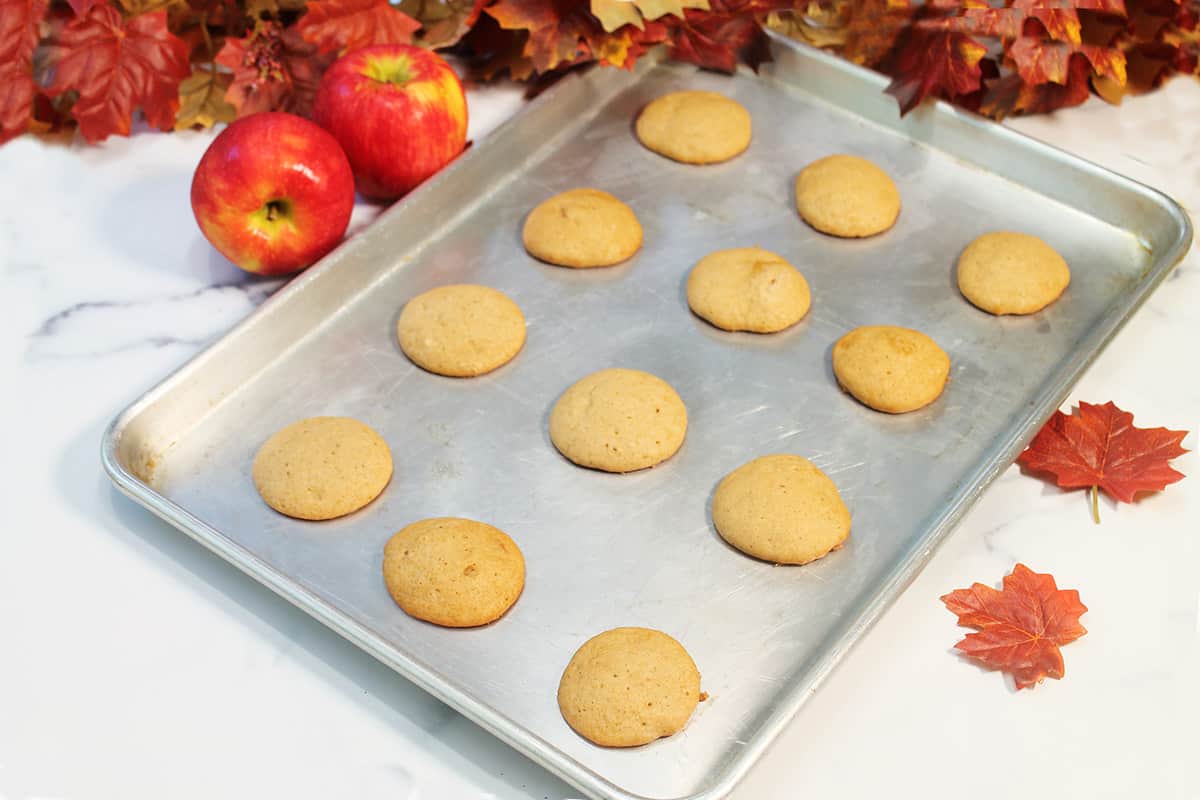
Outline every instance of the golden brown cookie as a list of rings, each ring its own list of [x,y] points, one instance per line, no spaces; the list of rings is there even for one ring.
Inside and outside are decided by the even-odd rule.
[[[778,454],[758,458],[729,473],[718,485],[712,499],[712,519],[719,534],[733,547],[759,559],[781,564],[804,564],[820,558],[835,549],[840,548],[850,532],[851,516],[832,480],[808,460],[794,455]]]
[[[551,413],[549,428],[552,442],[565,457],[578,465],[609,472],[624,473],[651,467],[671,457],[683,443],[687,427],[687,412],[682,400],[671,386],[656,376],[638,370],[622,369],[605,369],[587,376],[569,387],[557,401]]]
[[[508,535],[493,526],[463,518],[432,518],[412,523],[394,535],[384,547],[383,576],[390,595],[403,610],[413,617],[446,627],[473,627],[487,624],[499,618],[516,602],[522,591],[525,579],[525,563],[520,549]]]
[[[751,116],[741,104],[718,93],[703,91],[679,91],[660,96],[645,107],[636,121],[636,135],[643,145],[653,151],[676,161],[691,164],[708,164],[726,161],[746,150],[752,139]]]
[[[489,372],[510,361],[522,348],[526,335],[525,319],[519,307],[503,293],[488,287],[476,285],[450,285],[432,289],[413,298],[404,306],[397,323],[398,340],[403,352],[417,365],[431,372],[452,377],[473,377]]]
[[[629,747],[642,745],[682,730],[701,698],[700,675],[690,655],[675,639],[657,630],[633,627],[611,629],[591,638],[573,656],[562,675],[557,695],[560,710],[566,722],[580,735],[598,745],[612,747]]]
[[[392,476],[392,458],[387,444],[373,429],[354,419],[342,417],[313,417],[291,424],[271,436],[259,449],[254,460],[252,472],[255,486],[268,505],[287,516],[307,520],[326,520],[346,515],[367,505],[383,491]]]
[[[796,204],[801,217],[816,230],[836,236],[849,238],[873,236],[893,227],[900,211],[900,196],[896,186],[888,174],[871,162],[855,156],[840,154],[819,159],[803,169],[796,178]]]
[[[703,258],[693,267],[687,282],[688,303],[693,312],[717,327],[727,330],[770,333],[782,330],[796,323],[808,312],[811,301],[809,286],[800,272],[778,255],[756,247],[720,250]]]
[[[643,232],[638,219],[628,206],[607,192],[588,188],[565,191],[541,203],[530,212],[523,229],[523,240],[526,250],[535,258],[556,265],[575,268],[589,268],[615,265],[633,256],[641,248]]]
[[[902,413],[916,410],[933,402],[942,393],[949,376],[950,358],[929,336],[914,330],[892,326],[865,326],[854,329],[838,340],[832,351],[832,366],[838,382],[850,394],[869,407],[889,413]]]
[[[1020,232],[990,232],[977,238],[962,252],[957,265],[958,286],[964,297],[975,306],[995,315],[1036,313],[1059,298],[1070,282],[1070,272],[1067,263],[1054,249],[1037,237]]]

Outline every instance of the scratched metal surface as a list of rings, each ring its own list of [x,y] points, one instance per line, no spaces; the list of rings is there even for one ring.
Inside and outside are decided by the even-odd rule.
[[[1018,136],[939,107],[898,122],[877,78],[809,51],[776,44],[780,62],[763,76],[722,77],[679,66],[592,73],[559,86],[439,178],[267,303],[256,315],[120,416],[106,441],[105,464],[124,491],[595,797],[723,797],[856,637],[913,576],[939,539],[1058,402],[1087,362],[1179,256],[1190,235],[1185,218],[1163,197]],[[696,659],[708,695],[683,733],[637,750],[600,749],[575,736],[560,719],[554,694],[562,667],[586,637],[621,624],[660,628],[680,640]],[[466,516],[498,525],[518,541],[529,564],[525,593],[504,620],[478,630],[445,630],[407,618],[390,601],[378,572],[384,541],[407,522],[438,514]],[[804,568],[780,568],[744,557],[721,542],[709,522],[708,503],[717,480],[750,458],[779,451],[810,457],[836,481],[854,516],[847,547]],[[366,510],[339,521],[309,524],[280,517],[258,501],[249,476],[254,449],[279,426],[317,414],[353,415],[379,430],[392,446],[397,472],[385,494]],[[668,379],[688,405],[687,443],[671,461],[651,470],[619,477],[577,468],[556,454],[547,437],[548,410],[564,387],[590,371],[613,366],[639,368]],[[421,290],[452,282],[478,282],[505,290],[528,315],[528,343],[513,363],[486,377],[458,381],[421,372],[400,354],[392,333],[399,308]],[[809,317],[788,332],[766,337],[719,332],[688,313],[683,289],[689,267],[715,248],[760,245],[785,256],[807,276],[815,296]],[[870,411],[837,390],[829,366],[829,347],[845,330],[870,322],[906,325],[926,331],[952,355],[952,378],[943,397],[926,410],[895,418]],[[1073,267],[1072,287],[1049,311],[1023,319],[996,319],[971,308],[954,289],[952,265],[965,242],[997,227],[1031,231],[1058,247]],[[600,186],[629,202],[645,226],[645,247],[630,263],[610,269],[577,272],[539,264],[524,253],[518,235],[525,212],[548,195],[577,186]],[[813,233],[793,212],[792,178],[803,164],[834,151],[866,155],[895,176],[905,203],[896,229],[868,241],[839,241]],[[702,168],[674,164],[642,149],[631,135],[631,119],[649,98],[682,87],[729,93],[750,109],[756,130],[750,151],[727,164]],[[958,159],[968,153],[992,163],[976,167]]]

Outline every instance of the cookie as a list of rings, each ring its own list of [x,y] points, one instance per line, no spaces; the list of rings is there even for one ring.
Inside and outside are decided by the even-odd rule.
[[[957,280],[960,291],[967,300],[980,309],[996,315],[1036,313],[1059,298],[1070,282],[1070,273],[1067,263],[1053,248],[1035,236],[1014,232],[991,232],[978,237],[962,252],[957,264]]]
[[[542,261],[565,267],[590,268],[615,265],[632,257],[641,247],[643,235],[641,225],[631,209],[611,194],[596,189],[580,188],[561,193],[541,203],[529,213],[523,229],[523,243],[529,254]]]
[[[800,172],[796,180],[796,203],[800,216],[816,230],[839,237],[852,238],[874,236],[892,227],[900,211],[900,196],[896,186],[888,174],[871,162],[855,156],[840,154],[826,157],[811,163]]]
[[[592,638],[575,653],[562,674],[557,695],[559,707],[565,721],[580,735],[598,745],[610,747],[630,747],[642,745],[682,730],[701,698],[700,675],[693,660],[681,644],[666,634],[656,630],[634,627],[611,629]]]
[[[498,619],[516,602],[525,585],[525,562],[520,549],[508,535],[491,525],[463,518],[431,518],[412,523],[394,535],[385,545],[382,570],[386,586],[395,603],[410,616],[446,627],[473,627],[488,624]]]
[[[687,427],[687,412],[682,400],[668,383],[649,373],[627,369],[605,369],[587,376],[569,387],[557,401],[551,413],[549,427],[552,443],[567,458],[578,465],[609,472],[624,473],[651,467],[671,457],[683,443]]]
[[[874,409],[889,413],[902,413],[916,410],[933,402],[942,393],[949,376],[950,358],[929,336],[914,330],[891,326],[864,326],[851,331],[838,340],[832,351],[832,365],[838,383],[860,402]]]
[[[526,335],[525,319],[519,307],[503,293],[488,287],[476,285],[450,285],[432,289],[413,298],[404,307],[396,324],[400,347],[408,358],[425,370],[450,377],[473,377],[492,371],[511,360],[522,348]]]
[[[688,304],[694,313],[717,327],[725,330],[770,333],[782,330],[796,323],[808,312],[811,301],[809,286],[800,272],[779,256],[757,247],[717,251],[700,260],[691,271],[687,284]]]
[[[392,458],[387,444],[372,428],[354,419],[342,417],[312,417],[292,424],[275,433],[260,447],[253,462],[252,475],[257,490],[268,505],[286,516],[308,520],[327,520],[351,513],[367,505],[383,491],[392,476]]]
[[[635,128],[638,139],[648,149],[673,160],[689,164],[709,164],[725,161],[745,151],[751,142],[752,130],[750,113],[740,104],[718,93],[703,91],[680,91],[661,96],[648,104],[638,117]]]
[[[719,484],[712,498],[712,518],[717,531],[730,545],[753,557],[780,564],[804,564],[820,558],[840,547],[850,533],[851,516],[834,483],[826,474],[806,459],[796,455],[778,454],[758,458],[732,471]]]

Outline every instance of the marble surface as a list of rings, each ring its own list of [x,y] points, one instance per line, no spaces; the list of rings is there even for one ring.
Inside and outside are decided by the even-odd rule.
[[[100,471],[100,431],[116,411],[251,311],[281,283],[247,278],[210,249],[195,226],[187,200],[191,173],[212,134],[141,135],[91,148],[18,140],[0,148],[0,396],[7,425],[0,476],[8,522],[0,544],[0,800],[281,797],[410,800],[560,799],[578,796],[569,787],[117,494]],[[733,795],[734,800],[790,800],[797,797],[875,798],[920,792],[924,797],[1199,798],[1200,778],[1195,759],[1200,702],[1200,478],[1195,477],[1128,507],[1101,500],[1102,526],[1092,524],[1082,492],[1062,492],[1011,467],[990,489],[902,597],[848,656]],[[1089,634],[1066,649],[1067,679],[1017,693],[1005,679],[961,661],[950,650],[963,632],[936,598],[976,580],[996,583],[1019,560],[1082,592]],[[1192,430],[1184,445],[1195,450],[1200,426],[1200,260],[1193,252],[1086,374],[1070,399],[1118,402],[1147,424]],[[1164,190],[1192,209],[1200,206],[1200,83],[1182,79],[1118,109],[1100,103],[1015,123],[1014,127]],[[471,136],[477,140],[522,103],[515,88],[474,92]],[[1185,474],[1200,470],[1200,459],[1191,453],[1174,462]],[[366,225],[379,209],[360,203],[353,225]]]

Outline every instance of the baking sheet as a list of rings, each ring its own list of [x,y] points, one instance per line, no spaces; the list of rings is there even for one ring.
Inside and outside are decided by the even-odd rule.
[[[269,300],[252,317],[118,416],[105,438],[104,464],[117,485],[138,501],[580,788],[598,798],[719,798],[726,794],[843,653],[913,576],[968,506],[1065,396],[1076,377],[1186,250],[1191,226],[1175,204],[1154,191],[945,105],[929,106],[900,121],[879,77],[808,48],[776,41],[776,63],[760,75],[719,76],[681,65],[647,64],[633,74],[601,69],[565,80],[424,187]],[[576,648],[593,634],[622,624],[662,628],[688,647],[709,695],[681,734],[632,751],[601,749],[576,736],[562,721],[554,699],[559,674]],[[508,531],[524,550],[528,571],[524,595],[501,622],[476,630],[445,630],[409,619],[389,599],[379,571],[383,542],[410,521],[443,514],[481,519]],[[708,503],[719,478],[749,459],[775,451],[804,454],[834,478],[853,514],[852,535],[845,548],[805,568],[776,567],[744,557],[724,544],[709,524]],[[249,475],[255,449],[269,434],[294,420],[320,414],[352,415],[379,430],[391,446],[397,466],[392,484],[373,505],[341,521],[306,523],[278,516],[259,501]],[[676,457],[652,470],[620,476],[579,469],[556,454],[546,432],[549,408],[568,384],[611,365],[647,370],[671,382],[689,407],[689,437]],[[415,293],[454,281],[488,284],[511,295],[528,317],[528,344],[513,362],[488,376],[462,381],[423,373],[404,358],[393,339],[397,311]],[[751,245],[773,249],[801,269],[813,289],[813,310],[798,326],[770,337],[719,332],[688,313],[683,286],[690,266],[714,249]],[[947,392],[928,409],[895,418],[868,410],[837,390],[827,359],[834,340],[855,325],[881,323],[918,327],[944,346],[954,362]],[[530,207],[556,192],[579,186],[602,187],[628,202],[644,224],[645,247],[632,261],[613,269],[575,271],[543,265],[523,253],[519,228]],[[996,228],[1027,231],[1050,241],[1072,265],[1072,284],[1060,302],[1026,319],[994,318],[968,305],[955,290],[952,265],[964,244]],[[802,165],[835,151],[864,155],[884,167],[900,186],[904,208],[894,230],[864,242],[836,240],[813,232],[794,213],[793,178]],[[632,119],[647,100],[681,87],[720,90],[746,105],[755,120],[754,140],[747,153],[723,165],[692,168],[646,152],[632,136]]]

